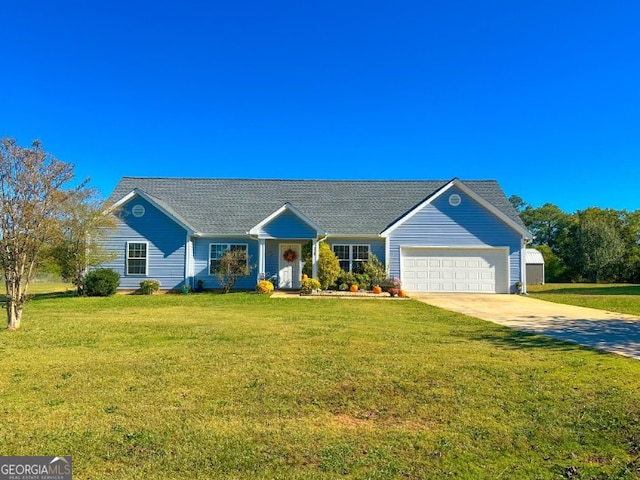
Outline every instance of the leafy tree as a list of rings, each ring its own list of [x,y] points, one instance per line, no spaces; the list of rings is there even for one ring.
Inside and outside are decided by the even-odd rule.
[[[322,289],[326,290],[336,281],[341,271],[339,260],[332,250],[330,246],[324,242],[319,242],[318,278]]]
[[[62,277],[76,286],[78,294],[82,296],[84,289],[83,281],[88,268],[98,266],[116,257],[104,248],[102,241],[109,231],[115,227],[115,216],[105,213],[104,206],[97,198],[96,192],[90,189],[83,189],[70,196],[64,207],[51,255],[60,267]]]
[[[511,195],[508,199],[518,213],[519,213],[525,209],[528,205],[527,204],[522,198],[517,195]]]
[[[564,261],[555,254],[548,245],[540,245],[535,248],[542,253],[545,264],[544,268],[545,278],[545,282],[549,283],[558,282],[562,282],[567,280],[567,267]]]
[[[610,275],[611,267],[620,262],[624,255],[625,245],[612,223],[601,216],[594,216],[582,215],[582,217],[573,232],[574,256],[574,264],[584,275],[588,279],[595,282],[608,279],[607,274]]]
[[[619,277],[617,280],[630,283],[640,283],[640,211],[630,212],[624,210],[620,212],[620,224],[617,229],[625,245],[625,252],[622,260],[620,264]]]
[[[9,329],[18,329],[21,322],[23,307],[26,300],[28,287],[34,273],[36,263],[46,242],[54,235],[62,212],[71,192],[65,186],[73,177],[73,165],[59,161],[48,153],[44,151],[39,141],[34,141],[30,147],[20,147],[14,139],[4,137],[0,142],[0,262],[4,271],[6,294],[7,325]]]
[[[249,276],[251,269],[248,264],[249,258],[247,252],[242,249],[226,250],[218,261],[218,264],[213,272],[223,288],[223,293],[229,293],[235,285],[237,281],[240,277]]]
[[[546,203],[542,207],[536,208],[528,206],[520,212],[520,216],[524,223],[534,236],[533,245],[547,245],[556,251],[562,233],[567,229],[571,219],[571,216],[563,212],[556,206],[550,203]]]

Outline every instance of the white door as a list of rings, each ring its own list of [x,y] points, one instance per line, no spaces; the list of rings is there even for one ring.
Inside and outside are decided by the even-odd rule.
[[[300,289],[301,269],[301,244],[296,244],[282,243],[279,247],[279,288],[290,289]]]
[[[423,292],[508,293],[508,261],[507,248],[451,249],[425,248],[403,248],[401,252],[401,274],[402,288],[408,291]]]

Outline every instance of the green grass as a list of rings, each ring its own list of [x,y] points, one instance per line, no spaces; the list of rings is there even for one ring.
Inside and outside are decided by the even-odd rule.
[[[272,299],[254,294],[126,296],[107,298],[77,298],[62,293],[36,296],[27,306],[21,331],[0,333],[0,450],[3,455],[72,455],[76,479],[217,478],[247,479],[422,478],[564,478],[567,467],[576,467],[581,478],[638,478],[640,443],[640,362],[516,331],[411,301],[320,299]]]
[[[640,285],[618,284],[549,284],[540,286],[527,286],[528,291],[532,297],[554,302],[587,307],[635,315],[640,315]]]

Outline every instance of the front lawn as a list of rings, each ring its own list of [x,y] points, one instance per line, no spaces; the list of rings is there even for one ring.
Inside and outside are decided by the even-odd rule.
[[[562,478],[577,470],[578,478],[638,478],[640,443],[640,362],[512,330],[412,301],[321,299],[273,299],[252,293],[172,295],[89,298],[38,296],[27,306],[21,331],[0,333],[0,394],[2,398],[0,448],[3,455],[73,455],[74,479],[221,478],[331,479],[336,478]]]
[[[640,315],[640,285],[618,284],[547,284],[545,285],[528,286],[527,289],[531,296],[540,299],[560,303],[587,307],[636,315]]]

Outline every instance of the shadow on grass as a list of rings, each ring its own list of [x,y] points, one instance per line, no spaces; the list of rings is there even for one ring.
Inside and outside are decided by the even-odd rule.
[[[48,300],[49,299],[65,298],[78,297],[76,290],[68,290],[66,291],[53,292],[43,293],[37,293],[30,295],[30,301]]]
[[[572,351],[579,350],[580,346],[572,342],[559,340],[534,332],[528,332],[516,331],[509,329],[508,333],[500,332],[488,332],[472,335],[471,339],[491,343],[499,347],[515,349],[539,349],[565,351]]]
[[[560,287],[548,289],[531,289],[531,294],[561,294],[584,295],[605,295],[609,296],[620,295],[640,295],[640,285],[624,285],[598,286],[572,286]]]
[[[72,290],[64,291],[42,293],[28,294],[28,302],[37,301],[61,298],[68,298],[77,297],[76,291]],[[0,308],[4,308],[6,305],[7,299],[6,295],[0,295]]]
[[[574,320],[558,319],[535,327],[523,327],[519,330],[503,333],[484,332],[475,336],[477,340],[486,341],[502,347],[523,349],[540,348],[547,350],[574,351],[584,347],[595,350],[601,353],[610,352],[619,354],[640,360],[640,322],[621,320],[597,321],[582,319]]]

